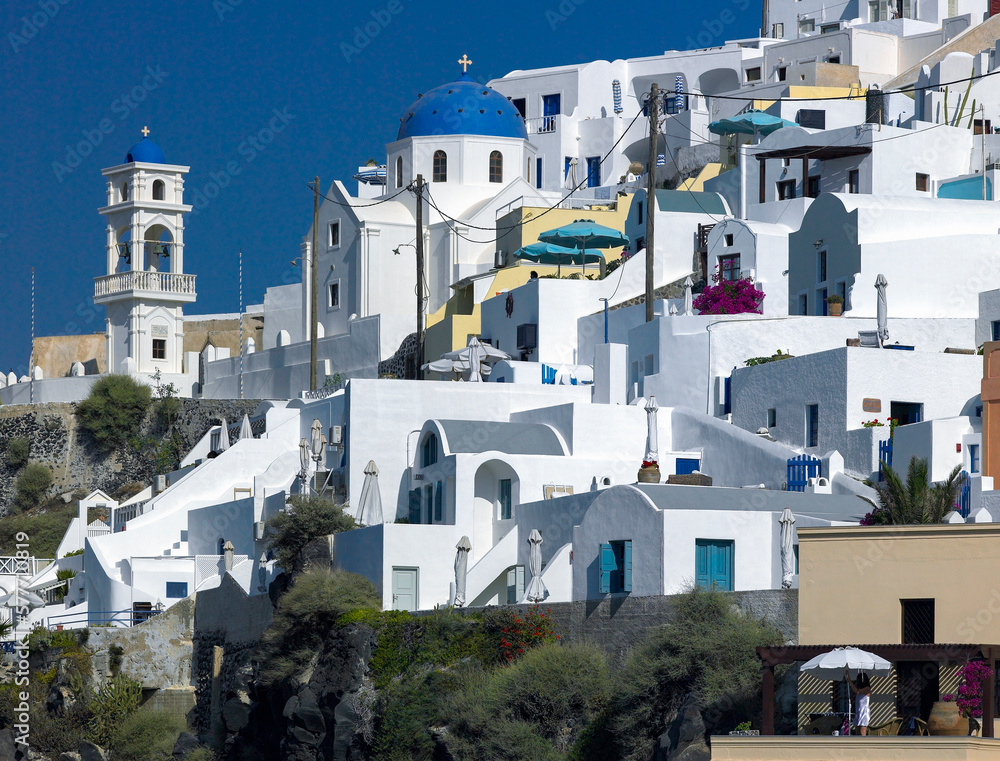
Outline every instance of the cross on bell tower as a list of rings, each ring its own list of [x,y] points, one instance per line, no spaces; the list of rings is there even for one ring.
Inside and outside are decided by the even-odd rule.
[[[467,54],[463,54],[463,57],[456,62],[463,66],[463,73],[467,73],[468,66],[472,65],[473,61],[469,60]]]
[[[123,164],[102,170],[107,182],[107,205],[98,210],[106,220],[106,274],[95,279],[95,304],[106,306],[107,364],[109,372],[171,375],[183,373],[183,304],[196,301],[195,276],[183,273],[184,239],[184,215],[193,208],[183,202],[184,178],[190,167],[168,164],[160,147],[148,138],[149,128],[142,127],[143,138],[129,149]]]

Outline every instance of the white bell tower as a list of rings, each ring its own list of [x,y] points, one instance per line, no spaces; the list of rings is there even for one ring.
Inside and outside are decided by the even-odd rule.
[[[108,372],[117,372],[170,375],[183,373],[183,305],[196,300],[195,275],[183,274],[184,216],[192,207],[183,203],[184,176],[190,167],[168,164],[160,147],[148,139],[149,129],[143,127],[144,137],[129,150],[124,164],[104,169],[101,174],[107,178],[107,205],[98,210],[106,219],[107,251],[105,276],[95,279],[95,304],[105,305]]]

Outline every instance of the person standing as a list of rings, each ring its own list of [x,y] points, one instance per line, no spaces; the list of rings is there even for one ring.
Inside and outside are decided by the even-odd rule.
[[[847,681],[855,698],[855,723],[861,736],[867,736],[870,719],[870,705],[871,687],[869,675],[860,672],[855,681],[851,682],[848,672]]]

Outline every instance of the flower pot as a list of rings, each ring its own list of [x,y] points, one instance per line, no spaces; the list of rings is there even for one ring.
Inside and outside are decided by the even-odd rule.
[[[842,316],[843,307],[843,303],[828,303],[828,312],[829,316]]]
[[[646,467],[641,467],[638,472],[637,478],[639,483],[660,483],[661,477],[660,471],[657,465]]]
[[[963,716],[959,710],[957,703],[953,702],[938,701],[934,703],[928,720],[928,729],[932,735],[951,736],[967,736],[969,732],[969,723],[967,718]]]

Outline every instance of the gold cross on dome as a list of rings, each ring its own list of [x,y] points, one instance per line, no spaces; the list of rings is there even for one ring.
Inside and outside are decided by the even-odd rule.
[[[141,131],[144,137],[148,137],[148,135],[150,131],[147,126],[144,126]]]
[[[463,54],[463,58],[456,61],[463,66],[463,73],[466,73],[468,66],[474,62],[468,59],[467,54]]]

